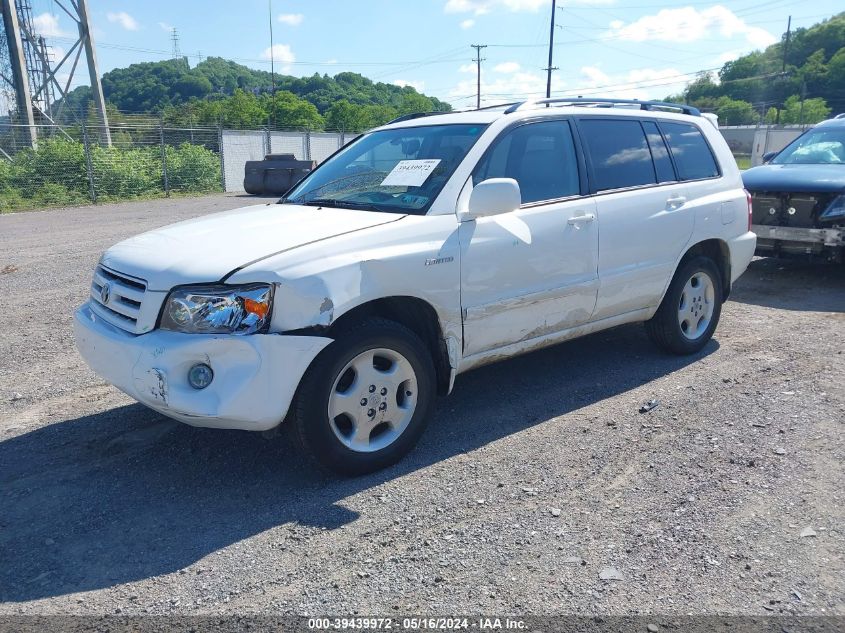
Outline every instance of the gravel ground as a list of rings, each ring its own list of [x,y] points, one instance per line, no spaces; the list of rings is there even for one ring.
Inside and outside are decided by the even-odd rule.
[[[90,373],[73,348],[70,314],[84,299],[99,252],[121,238],[173,221],[251,203],[236,196],[213,196],[0,216],[0,523],[0,614],[97,614],[354,613],[845,614],[845,439],[845,268],[757,259],[736,287],[713,342],[698,356],[675,359],[653,349],[640,326],[625,326],[460,376],[453,396],[440,400],[434,421],[414,453],[391,470],[348,481],[311,472],[283,435],[194,429],[165,419],[128,399]],[[637,410],[651,398],[661,403],[647,414]]]

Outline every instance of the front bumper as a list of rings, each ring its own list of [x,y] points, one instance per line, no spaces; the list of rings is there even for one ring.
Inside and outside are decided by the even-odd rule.
[[[74,328],[77,348],[90,367],[101,377],[140,402],[165,415],[194,426],[262,431],[275,427],[283,420],[302,376],[318,353],[331,342],[330,338],[268,334],[246,336],[186,334],[157,330],[141,335],[130,334],[103,321],[85,304],[75,312]],[[196,363],[206,363],[215,371],[212,383],[202,391],[192,388],[187,381],[188,369]]]
[[[845,246],[845,229],[839,228],[829,228],[825,229],[760,225],[753,225],[752,230],[762,239],[778,240],[816,244],[833,247],[840,247]]]

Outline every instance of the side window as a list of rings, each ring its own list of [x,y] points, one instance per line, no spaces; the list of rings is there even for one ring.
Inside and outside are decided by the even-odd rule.
[[[660,127],[665,136],[679,173],[679,179],[684,180],[692,180],[710,178],[719,176],[719,170],[714,157],[700,130],[692,124],[661,121]]]
[[[643,128],[638,120],[581,119],[579,123],[584,141],[588,149],[594,173],[596,190],[600,191],[653,184],[657,182],[651,154]]]
[[[565,197],[580,194],[580,189],[576,154],[569,122],[562,120],[526,124],[504,133],[495,143],[492,149],[477,167],[473,175],[473,184],[492,178],[514,178],[520,185],[523,204]]]
[[[658,182],[671,182],[677,180],[673,166],[665,143],[655,123],[651,121],[643,121],[642,125],[647,137],[649,146],[654,164]]]

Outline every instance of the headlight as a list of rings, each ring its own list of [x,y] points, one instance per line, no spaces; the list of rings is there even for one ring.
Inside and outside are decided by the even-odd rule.
[[[272,285],[250,285],[248,286],[200,286],[179,288],[171,292],[166,300],[161,320],[161,329],[188,333],[245,335],[263,331],[269,324],[272,305]]]
[[[821,215],[819,219],[828,220],[836,218],[845,218],[845,195],[840,195],[835,198]]]

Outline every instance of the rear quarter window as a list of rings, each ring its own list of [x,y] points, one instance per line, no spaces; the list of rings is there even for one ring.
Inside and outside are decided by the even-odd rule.
[[[693,124],[661,121],[660,126],[675,162],[680,180],[695,180],[718,177],[720,173],[717,163],[709,146],[699,128]]]

